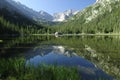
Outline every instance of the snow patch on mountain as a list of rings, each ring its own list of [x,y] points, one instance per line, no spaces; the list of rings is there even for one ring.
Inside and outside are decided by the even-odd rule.
[[[61,22],[64,21],[78,13],[80,11],[76,11],[71,9],[69,10],[67,10],[63,12],[57,13],[56,13],[53,15],[54,19],[53,21],[57,22]]]

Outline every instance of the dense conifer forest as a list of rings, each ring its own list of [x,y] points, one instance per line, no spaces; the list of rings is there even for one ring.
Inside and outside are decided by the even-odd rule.
[[[12,13],[5,8],[1,8],[3,9],[0,9],[0,26],[1,30],[0,28],[0,34],[6,34],[4,35],[13,34],[29,34],[38,33],[42,33],[43,31],[41,30],[46,30],[46,27],[41,26],[41,25],[33,20],[30,19],[25,16],[20,14],[16,12],[12,12]]]

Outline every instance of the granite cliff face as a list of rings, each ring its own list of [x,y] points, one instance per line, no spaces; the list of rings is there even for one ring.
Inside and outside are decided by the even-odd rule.
[[[77,15],[73,17],[72,16],[70,20],[76,20],[81,19],[81,18],[85,20],[86,24],[87,23],[93,19],[97,18],[99,15],[103,14],[107,11],[111,12],[113,8],[112,7],[113,4],[115,6],[118,7],[118,5],[115,5],[116,3],[120,1],[120,0],[96,0],[96,2],[92,5],[86,8],[78,13],[77,14]]]

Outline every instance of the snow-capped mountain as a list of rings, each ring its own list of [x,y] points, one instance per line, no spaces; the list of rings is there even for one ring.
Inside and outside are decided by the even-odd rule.
[[[53,17],[47,13],[43,11],[38,12],[32,9],[27,7],[27,6],[24,5],[19,2],[17,2],[13,0],[0,0],[0,8],[6,8],[10,11],[13,12],[17,12],[28,17],[28,18],[33,19],[37,21],[43,21],[41,22],[49,21],[53,20]]]
[[[64,21],[78,13],[80,11],[76,11],[71,9],[69,10],[67,10],[63,12],[57,13],[56,13],[53,15],[54,19],[53,21],[57,21],[60,22]]]
[[[6,8],[12,13],[16,12],[21,14],[33,20],[38,21],[45,22],[49,21],[54,22],[60,22],[64,21],[78,13],[80,11],[70,10],[72,9],[68,10],[64,11],[65,12],[56,13],[52,15],[50,15],[50,14],[46,12],[41,10],[41,11],[38,12],[32,9],[27,7],[27,6],[24,5],[19,2],[17,2],[13,0],[0,0],[0,8]]]

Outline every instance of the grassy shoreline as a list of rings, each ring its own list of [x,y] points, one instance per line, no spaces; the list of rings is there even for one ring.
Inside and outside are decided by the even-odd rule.
[[[4,42],[2,41],[4,40],[0,40],[0,43]]]
[[[44,65],[35,66],[31,65],[26,65],[26,60],[22,58],[20,59],[0,59],[0,80],[80,80],[80,77],[76,68],[70,67],[72,68],[68,67],[70,68],[62,66]]]
[[[63,34],[59,36],[120,36],[120,34],[115,33],[107,34],[102,33],[98,34],[86,34],[80,33],[82,34]],[[46,35],[50,36],[54,36],[56,34],[31,34],[29,35],[38,36],[46,36]]]
[[[57,35],[60,36],[120,36],[120,32],[119,34],[117,33],[113,33],[103,34],[105,33],[92,34],[80,33],[82,34],[67,34]],[[21,35],[24,36],[55,36],[55,34],[24,34],[26,35]],[[7,36],[13,36],[11,35],[4,35]],[[3,42],[3,40],[0,40],[0,42]],[[1,35],[0,34],[0,36],[1,36]],[[18,36],[18,35],[17,34],[17,36]]]

